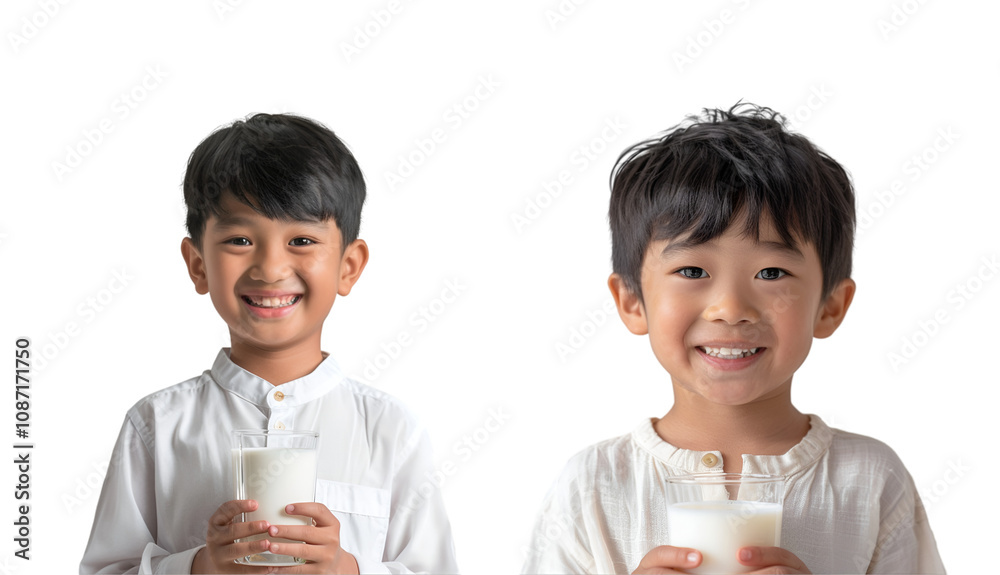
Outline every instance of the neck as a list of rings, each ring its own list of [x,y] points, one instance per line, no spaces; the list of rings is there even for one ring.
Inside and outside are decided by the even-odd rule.
[[[675,403],[668,413],[654,424],[660,438],[679,448],[700,451],[721,451],[723,456],[724,472],[741,472],[743,454],[764,455],[781,455],[802,440],[809,430],[809,418],[794,407],[790,399],[790,387],[773,396],[742,405],[723,405],[715,404],[675,386]]]
[[[230,354],[231,361],[242,368],[276,386],[302,377],[312,372],[324,359],[317,340],[314,345],[301,345],[279,350],[271,350],[262,348],[243,342],[233,341]]]

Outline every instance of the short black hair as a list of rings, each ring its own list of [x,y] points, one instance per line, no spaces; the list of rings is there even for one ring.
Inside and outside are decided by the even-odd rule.
[[[761,217],[770,216],[784,243],[795,248],[796,236],[815,245],[823,270],[823,299],[843,280],[850,277],[855,225],[855,196],[850,176],[843,167],[803,136],[787,130],[784,117],[769,108],[739,102],[728,110],[706,109],[657,136],[625,149],[612,170],[609,218],[612,235],[612,270],[623,278],[628,288],[642,299],[640,279],[644,256],[650,242],[676,239],[681,236],[697,245],[723,235],[734,220],[745,215],[744,234],[758,240]]]
[[[200,142],[189,158],[183,184],[183,189],[187,212],[186,227],[191,238],[199,248],[208,218],[222,215],[221,201],[224,193],[231,193],[233,197],[269,218],[305,221],[323,221],[333,218],[342,234],[343,249],[358,237],[362,207],[366,196],[366,187],[360,167],[346,145],[330,130],[316,121],[297,115],[259,113],[219,129]]]

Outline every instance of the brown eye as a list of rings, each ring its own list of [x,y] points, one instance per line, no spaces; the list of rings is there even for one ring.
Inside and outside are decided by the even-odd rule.
[[[296,238],[290,241],[290,245],[299,247],[311,245],[317,243],[308,238]]]
[[[785,271],[778,268],[766,268],[757,273],[756,277],[760,279],[769,280],[775,280],[788,274]]]
[[[694,279],[699,279],[707,277],[707,273],[703,268],[695,267],[686,267],[680,269],[676,271],[685,278]]]
[[[242,246],[247,246],[251,245],[249,240],[244,237],[238,237],[236,238],[231,238],[225,242],[233,245]]]

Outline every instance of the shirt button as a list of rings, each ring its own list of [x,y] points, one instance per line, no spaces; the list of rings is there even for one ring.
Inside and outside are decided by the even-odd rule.
[[[281,391],[276,391],[273,396],[275,400],[279,402],[283,400],[285,396],[284,395]]]
[[[279,421],[274,424],[274,428],[279,430],[283,430],[285,429],[285,425],[281,422]]]
[[[706,453],[701,460],[702,464],[708,467],[714,467],[719,463],[719,458],[714,454],[710,453]]]

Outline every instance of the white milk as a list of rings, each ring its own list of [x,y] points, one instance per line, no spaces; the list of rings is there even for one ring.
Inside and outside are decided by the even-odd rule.
[[[699,567],[688,572],[699,574],[730,573],[747,573],[753,569],[740,564],[737,558],[738,548],[746,546],[780,546],[782,504],[738,501],[710,501],[672,504],[667,507],[667,517],[669,545],[697,549],[702,553],[703,559]]]
[[[316,449],[286,448],[242,448],[242,471],[240,467],[240,449],[232,449],[234,490],[239,499],[254,499],[259,503],[256,511],[245,514],[244,522],[265,520],[274,525],[311,525],[311,518],[286,514],[284,509],[288,504],[314,501],[316,484],[317,458]],[[293,542],[282,538],[269,538],[274,542]],[[272,556],[263,559],[272,564],[279,556]],[[263,534],[245,539],[250,540],[262,539]]]

